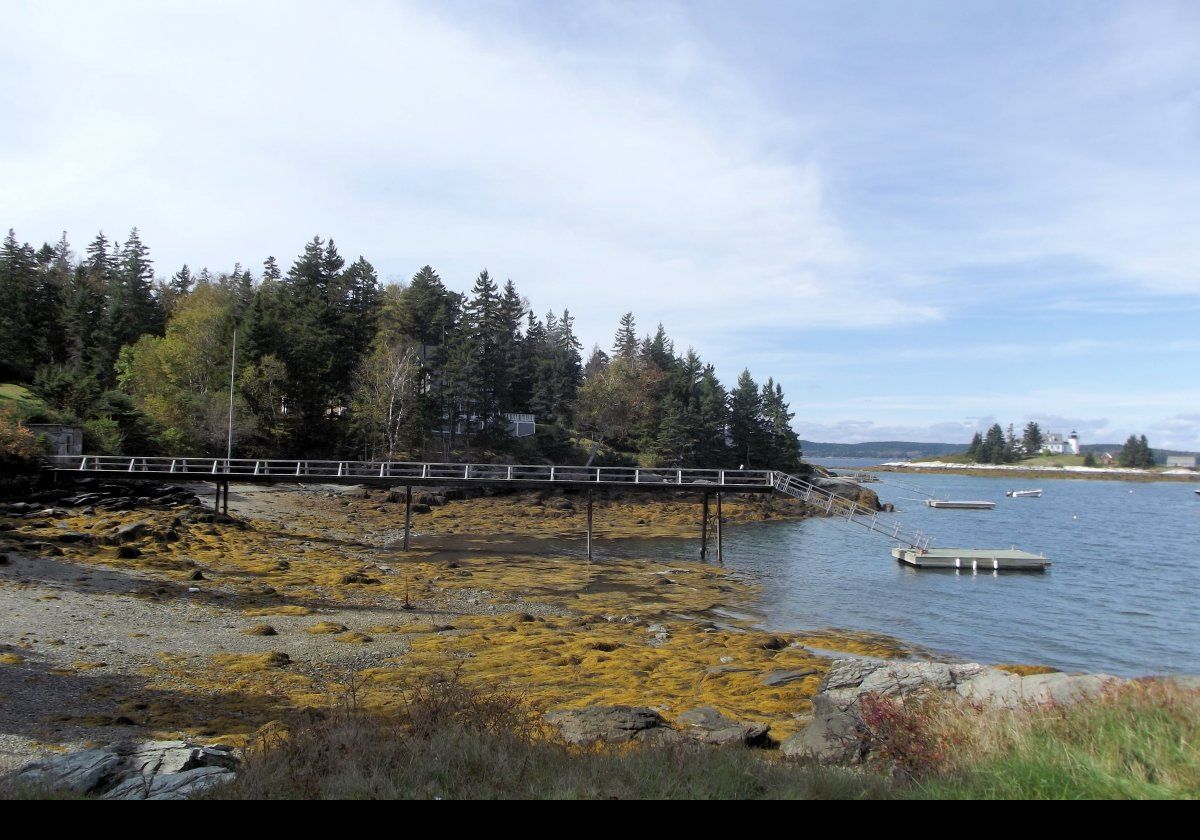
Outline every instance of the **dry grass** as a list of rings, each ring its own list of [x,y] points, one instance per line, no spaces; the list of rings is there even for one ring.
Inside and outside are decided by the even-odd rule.
[[[424,799],[443,798],[619,799],[634,798],[879,798],[893,794],[894,786],[884,780],[834,769],[818,770],[769,761],[745,750],[718,750],[700,747],[599,749],[582,750],[561,744],[542,728],[540,717],[518,696],[501,692],[475,693],[453,677],[410,684],[401,691],[402,704],[390,715],[371,715],[356,705],[357,690],[351,690],[336,708],[295,721],[287,730],[262,735],[253,745],[235,783],[206,794],[210,799],[318,799],[343,798]]]

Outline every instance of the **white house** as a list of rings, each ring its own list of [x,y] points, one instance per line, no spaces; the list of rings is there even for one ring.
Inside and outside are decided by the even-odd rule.
[[[1064,454],[1068,452],[1075,455],[1081,454],[1077,432],[1073,431],[1066,438],[1060,433],[1047,433],[1044,438],[1041,453],[1046,454]]]

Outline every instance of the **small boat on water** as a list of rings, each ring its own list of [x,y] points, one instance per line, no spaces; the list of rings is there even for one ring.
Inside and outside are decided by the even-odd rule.
[[[996,503],[992,501],[976,500],[950,500],[928,499],[924,502],[931,508],[954,509],[983,510],[989,510],[994,509]]]
[[[1006,491],[1006,496],[1012,498],[1040,498],[1043,492],[1041,489],[1032,489],[1028,490],[1022,490]]]

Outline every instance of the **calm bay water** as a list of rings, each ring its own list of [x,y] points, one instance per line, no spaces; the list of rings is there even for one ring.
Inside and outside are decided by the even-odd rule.
[[[886,539],[837,520],[823,519],[730,526],[726,529],[726,565],[762,583],[760,610],[766,627],[780,630],[835,627],[882,632],[941,653],[982,662],[1042,663],[1070,670],[1103,671],[1116,674],[1200,673],[1200,500],[1193,483],[1157,483],[882,473],[883,482],[868,485],[885,501],[896,503],[898,519],[933,536],[933,545],[951,547],[1015,547],[1045,554],[1054,564],[1046,574],[1002,574],[917,571],[894,562]],[[936,510],[924,506],[921,491],[943,498],[995,500],[993,511]],[[675,556],[695,550],[694,544],[667,546],[645,542],[638,550]],[[1006,489],[1043,488],[1041,499],[1008,499]],[[856,467],[868,464],[830,461],[829,466]]]

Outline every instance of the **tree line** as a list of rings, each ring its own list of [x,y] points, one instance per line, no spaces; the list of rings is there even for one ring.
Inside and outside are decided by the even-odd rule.
[[[984,433],[976,432],[965,454],[977,463],[996,464],[1013,463],[1040,453],[1045,442],[1045,437],[1038,423],[1030,421],[1024,428],[1020,438],[1016,435],[1013,424],[1008,425],[1007,433],[997,422]],[[1156,460],[1146,436],[1130,435],[1118,457],[1118,464],[1123,467],[1147,468],[1155,466]],[[1093,451],[1084,452],[1083,466],[1096,466],[1096,459]]]
[[[663,327],[639,337],[633,313],[623,315],[609,351],[594,346],[585,362],[569,309],[538,316],[510,279],[501,284],[484,269],[466,294],[449,290],[432,266],[421,267],[407,283],[384,285],[366,258],[345,259],[332,239],[313,238],[285,271],[273,255],[264,261],[258,279],[240,263],[227,272],[194,271],[186,265],[167,278],[157,276],[149,250],[135,228],[122,244],[99,233],[77,260],[66,236],[40,248],[20,243],[11,229],[0,248],[0,381],[26,385],[52,409],[46,420],[83,423],[87,450],[102,454],[223,454],[228,431],[229,385],[236,333],[233,401],[235,454],[247,457],[487,458],[515,456],[608,463],[799,469],[801,452],[781,386],[770,378],[760,386],[746,370],[729,391],[693,349],[677,354]],[[506,414],[531,413],[538,419],[536,437],[513,439]]]

